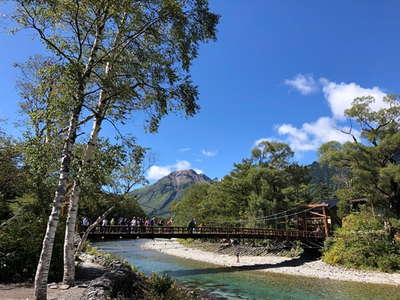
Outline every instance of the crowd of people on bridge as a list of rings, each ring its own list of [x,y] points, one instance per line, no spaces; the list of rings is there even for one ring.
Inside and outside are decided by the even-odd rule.
[[[116,225],[121,226],[134,226],[141,227],[146,226],[144,227],[153,226],[172,226],[173,224],[173,220],[174,219],[170,218],[167,220],[163,219],[165,218],[157,217],[148,218],[144,217],[136,217],[128,218],[121,217],[117,218],[113,218],[109,221],[106,219],[103,220],[101,225],[104,226],[112,225],[112,226]]]
[[[172,217],[167,219],[160,217],[134,217],[130,218],[122,217],[117,218],[113,217],[109,220],[106,218],[104,218],[99,225],[101,231],[104,232],[106,228],[113,228],[122,227],[135,228],[158,227],[171,227],[174,225],[174,221]],[[187,231],[190,233],[196,232],[197,222],[193,217],[187,226]],[[84,231],[90,226],[90,221],[87,217],[83,217],[81,223],[82,231]],[[202,227],[202,224],[199,226]]]

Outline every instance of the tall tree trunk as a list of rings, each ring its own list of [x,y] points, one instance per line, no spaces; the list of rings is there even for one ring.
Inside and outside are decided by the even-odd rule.
[[[81,189],[81,182],[83,179],[83,171],[92,158],[94,149],[97,143],[98,137],[104,117],[106,107],[105,94],[104,89],[100,92],[96,110],[96,115],[93,124],[89,140],[85,148],[85,150],[77,176],[73,184],[71,195],[69,199],[68,214],[66,223],[66,227],[64,243],[64,264],[63,283],[69,285],[74,285],[75,277],[75,256],[74,241],[76,222],[78,210],[78,206]],[[106,64],[105,75],[108,76],[109,72],[109,64]]]
[[[95,37],[90,54],[82,76],[78,75],[79,81],[79,85],[76,99],[77,103],[70,119],[67,136],[63,147],[59,179],[59,181],[53,202],[53,207],[48,221],[46,233],[43,243],[42,250],[36,272],[34,292],[36,300],[47,300],[47,283],[55,235],[60,213],[61,203],[65,196],[67,183],[69,175],[71,160],[71,155],[72,147],[75,143],[77,130],[79,126],[79,118],[85,99],[84,94],[87,83],[91,76],[99,48],[99,44],[103,35],[107,13],[105,13],[102,19],[97,25]]]
[[[98,119],[96,118],[94,122],[92,130],[90,139],[86,147],[83,161],[81,166],[77,177],[74,181],[70,198],[69,199],[68,214],[66,223],[66,227],[64,243],[64,265],[63,284],[74,285],[75,275],[75,255],[74,240],[79,198],[80,198],[82,175],[83,170],[86,165],[90,160],[92,158],[92,154],[97,141],[98,135],[102,121],[102,119]]]
[[[64,198],[70,171],[71,156],[72,146],[74,145],[76,138],[77,126],[83,103],[81,101],[75,108],[70,119],[68,132],[62,150],[62,157],[60,167],[59,181],[53,201],[53,207],[49,218],[40,256],[35,277],[34,289],[35,299],[42,300],[47,300],[47,283],[54,242],[55,235],[59,219],[60,210],[62,201]]]

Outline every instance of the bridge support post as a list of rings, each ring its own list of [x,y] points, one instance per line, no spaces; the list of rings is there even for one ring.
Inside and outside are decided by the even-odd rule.
[[[328,215],[326,207],[323,207],[323,211],[324,219],[323,217],[324,227],[324,232],[326,237],[330,236],[329,226],[328,221],[327,222]]]

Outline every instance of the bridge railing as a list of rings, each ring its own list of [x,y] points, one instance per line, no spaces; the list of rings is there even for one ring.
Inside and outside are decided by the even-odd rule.
[[[286,230],[262,228],[229,227],[196,227],[190,230],[186,227],[168,226],[161,227],[157,226],[139,226],[117,225],[110,225],[106,226],[96,226],[90,234],[101,235],[155,235],[176,236],[176,237],[188,235],[216,236],[227,237],[231,235],[239,235],[244,237],[249,236],[258,236],[268,238],[268,237],[295,238],[324,238],[325,234],[322,232],[295,230]]]

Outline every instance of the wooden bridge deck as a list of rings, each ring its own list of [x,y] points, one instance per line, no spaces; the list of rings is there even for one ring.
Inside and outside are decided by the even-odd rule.
[[[90,238],[97,239],[132,238],[130,239],[143,238],[149,239],[158,238],[177,238],[210,239],[231,238],[266,239],[289,240],[311,241],[320,242],[327,238],[324,232],[293,230],[282,230],[262,228],[246,228],[224,227],[198,227],[190,231],[185,227],[163,227],[151,226],[143,227],[120,225],[111,225],[109,226],[99,226],[93,229],[93,230],[89,235]]]

